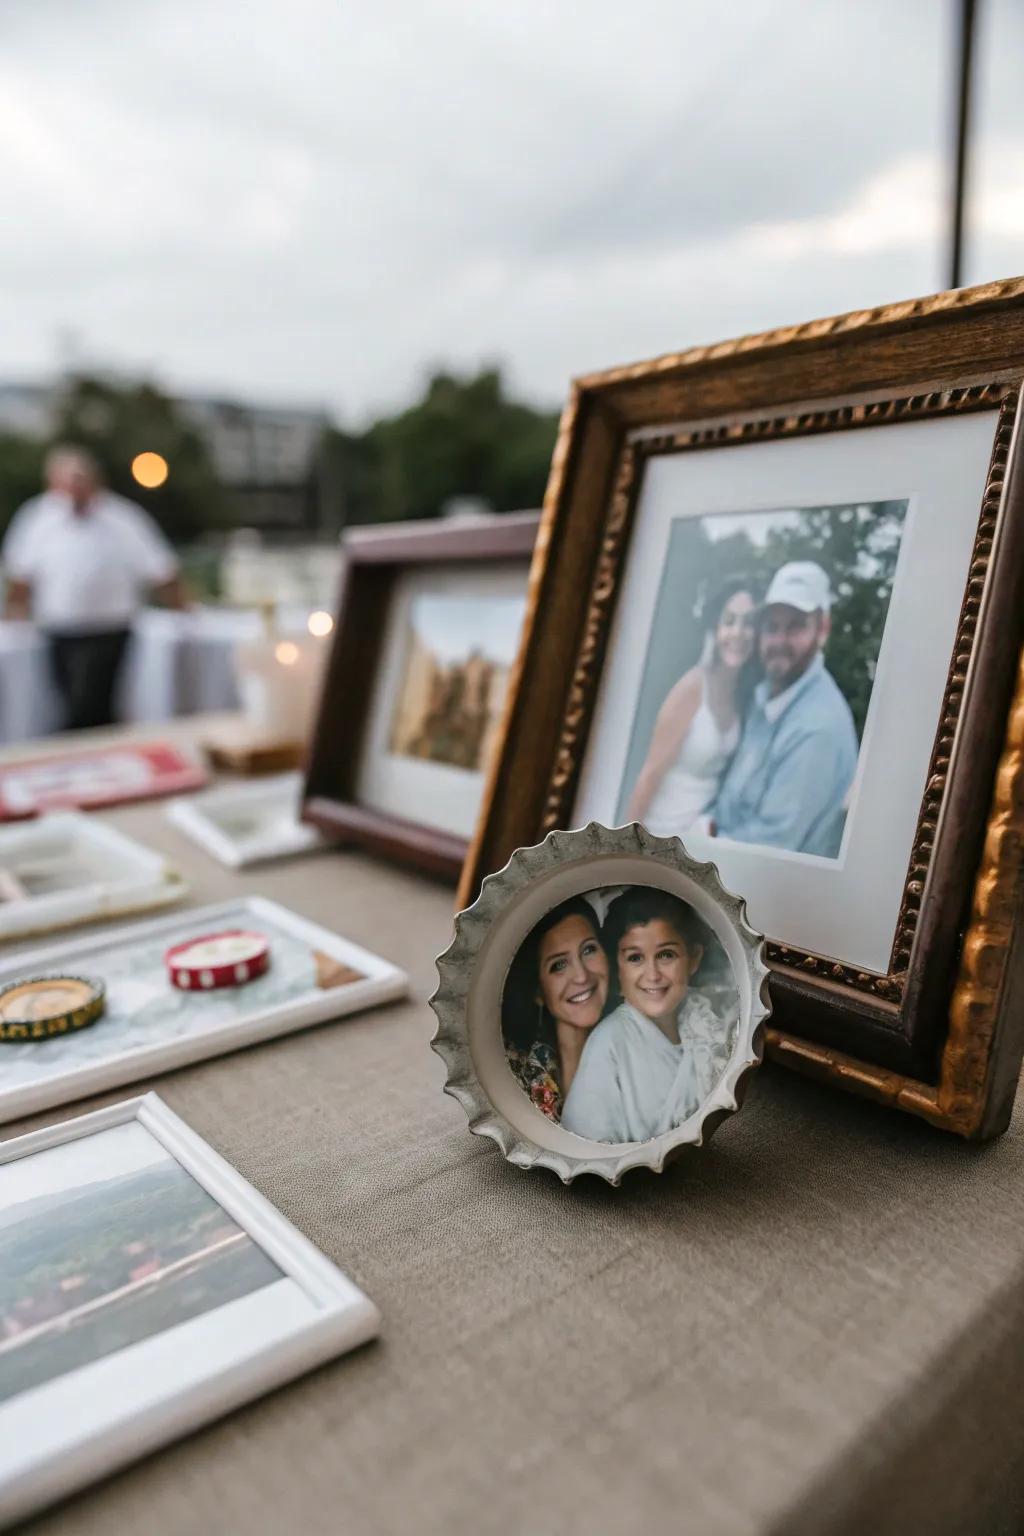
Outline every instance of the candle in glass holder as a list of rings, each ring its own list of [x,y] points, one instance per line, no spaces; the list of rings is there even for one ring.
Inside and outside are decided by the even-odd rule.
[[[248,726],[258,735],[268,740],[287,742],[305,742],[311,732],[326,651],[325,637],[310,633],[291,636],[272,634],[240,646],[236,653],[236,673],[243,711]]]

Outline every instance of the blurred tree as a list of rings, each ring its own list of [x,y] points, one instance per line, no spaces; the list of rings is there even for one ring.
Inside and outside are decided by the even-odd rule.
[[[17,508],[42,489],[42,467],[45,450],[44,444],[35,440],[3,432],[0,436],[0,535],[1,537]]]
[[[54,435],[56,441],[75,443],[90,449],[99,461],[110,489],[145,506],[173,542],[180,544],[231,522],[224,494],[203,441],[181,415],[173,401],[150,383],[121,384],[88,376],[69,379],[59,405]],[[163,485],[150,491],[137,484],[130,471],[134,457],[145,450],[162,455],[169,465],[169,476]]]
[[[500,372],[490,368],[467,380],[442,371],[431,377],[421,400],[406,411],[378,421],[361,437],[332,433],[332,450],[340,456],[349,523],[359,523],[437,516],[447,500],[460,496],[479,498],[500,512],[540,506],[558,427],[558,415],[541,412],[506,397]]]

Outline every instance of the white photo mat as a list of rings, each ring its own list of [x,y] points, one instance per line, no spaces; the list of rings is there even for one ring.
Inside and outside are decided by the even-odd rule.
[[[58,971],[102,978],[107,984],[106,1012],[97,1023],[75,1033],[40,1041],[0,1043],[0,1123],[315,1024],[338,1018],[406,995],[408,977],[390,962],[263,897],[246,897],[33,950],[0,961],[0,987],[15,980]],[[267,973],[243,986],[206,992],[178,992],[167,977],[161,957],[172,944],[215,931],[239,927],[256,929],[271,938],[271,964]],[[316,986],[314,951],[361,974],[359,979],[335,986]]]
[[[32,870],[44,881],[48,869],[53,872],[55,888],[0,902],[0,942],[173,903],[187,895],[188,884],[166,859],[93,816],[71,811],[51,813],[33,820],[0,825],[0,870],[9,875]],[[74,873],[78,883],[60,884],[58,878],[61,867],[69,874]]]
[[[391,599],[372,706],[369,713],[356,791],[359,802],[372,809],[411,820],[466,838],[474,833],[486,772],[395,754],[390,749],[392,726],[405,673],[411,610],[418,596],[470,598],[485,606],[489,601],[515,599],[521,602],[520,624],[525,610],[529,562],[525,560],[487,567],[475,564],[415,567],[398,578]]]
[[[223,864],[233,869],[309,852],[328,846],[328,840],[316,829],[298,820],[303,781],[301,773],[286,773],[246,783],[228,784],[171,801],[164,811],[168,820]]]
[[[0,1144],[0,1212],[3,1216],[4,1171],[24,1159],[126,1127],[139,1127],[189,1174],[280,1270],[282,1278],[23,1391],[0,1403],[0,1523],[8,1525],[377,1335],[381,1317],[372,1302],[257,1191],[152,1092]]]
[[[852,502],[910,499],[855,781],[842,860],[831,860],[687,833],[687,852],[717,865],[725,885],[745,897],[751,922],[769,938],[883,974],[887,969],[960,612],[995,433],[995,414],[986,413],[736,446],[714,452],[657,456],[647,462],[572,822],[615,819],[639,681],[645,664],[660,573],[674,520]]]

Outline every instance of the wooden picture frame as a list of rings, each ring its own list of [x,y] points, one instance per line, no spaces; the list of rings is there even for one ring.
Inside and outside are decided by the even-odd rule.
[[[326,672],[303,791],[302,818],[339,842],[352,844],[454,883],[461,872],[475,815],[475,801],[468,804],[469,821],[464,835],[384,806],[368,804],[359,787],[388,653],[397,643],[393,628],[403,583],[414,577],[451,579],[468,589],[477,577],[487,580],[503,570],[522,573],[515,581],[525,603],[529,567],[540,519],[538,512],[499,514],[483,521],[397,525],[383,529],[355,529],[346,534],[339,613]],[[483,773],[477,786],[453,785],[462,799],[483,793]],[[412,803],[422,806],[423,795],[415,794]]]
[[[946,615],[955,639],[942,662],[946,682],[928,741],[916,743],[928,760],[888,966],[872,968],[770,941],[772,1020],[766,1036],[769,1056],[972,1138],[992,1137],[1008,1124],[1024,1047],[1024,930],[1020,921],[1024,845],[1024,463],[1018,450],[1020,385],[1024,372],[1024,279],[1014,279],[747,337],[585,377],[575,384],[563,418],[549,483],[514,691],[459,896],[462,907],[474,900],[483,877],[553,828],[571,825],[589,736],[616,615],[616,598],[627,577],[636,510],[646,468],[657,455],[684,455],[727,478],[736,453],[753,444],[853,443],[859,453],[897,440],[879,435],[914,423],[955,422],[987,412],[992,448],[963,517],[975,520],[956,613]],[[930,550],[941,550],[945,526],[926,526]]]

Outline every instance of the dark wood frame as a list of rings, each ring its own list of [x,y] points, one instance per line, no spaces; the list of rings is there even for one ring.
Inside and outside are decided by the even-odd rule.
[[[537,512],[502,514],[484,522],[407,524],[349,530],[343,541],[343,569],[338,618],[324,682],[303,791],[302,818],[339,840],[357,845],[455,883],[460,876],[469,842],[448,832],[360,805],[354,795],[392,598],[398,576],[413,566],[492,566],[496,561],[523,565],[524,590],[540,518]]]
[[[459,893],[463,906],[473,899],[483,876],[571,816],[644,462],[653,454],[727,449],[731,444],[825,432],[883,429],[886,424],[980,410],[994,412],[994,448],[986,484],[978,487],[978,528],[889,968],[880,976],[771,943],[773,1017],[767,1045],[776,1058],[899,1106],[967,1136],[995,1136],[1007,1125],[1024,1047],[1024,928],[1021,907],[1024,831],[1024,460],[1015,450],[1024,355],[1024,278],[705,347],[577,381],[565,412],[547,494],[515,691],[477,834]]]

